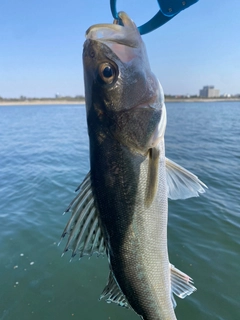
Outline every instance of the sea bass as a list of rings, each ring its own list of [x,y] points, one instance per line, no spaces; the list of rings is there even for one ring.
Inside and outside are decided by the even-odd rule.
[[[143,320],[171,320],[176,319],[174,308],[176,304],[173,293],[182,299],[195,291],[191,278],[170,264],[168,256],[167,239],[168,199],[185,199],[203,193],[205,185],[194,175],[165,157],[164,136],[166,124],[166,111],[163,91],[159,82],[151,71],[144,44],[135,24],[124,12],[120,12],[121,25],[116,23],[94,25],[87,30],[83,53],[86,108],[90,151],[90,171],[79,187],[80,192],[67,209],[72,211],[72,215],[63,233],[63,238],[67,233],[68,239],[65,250],[71,249],[74,257],[77,253],[81,256],[107,253],[110,271],[108,282],[100,298],[133,309]]]

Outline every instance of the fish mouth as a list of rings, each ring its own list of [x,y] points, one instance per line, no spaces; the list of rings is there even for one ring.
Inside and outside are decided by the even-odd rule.
[[[121,21],[122,25],[119,25],[117,20],[114,20],[113,24],[97,24],[90,27],[86,32],[86,39],[94,40],[105,44],[120,58],[122,62],[128,62],[133,59],[136,55],[136,49],[140,48],[142,42],[140,34],[135,24],[129,17],[125,12],[119,12],[119,17]]]

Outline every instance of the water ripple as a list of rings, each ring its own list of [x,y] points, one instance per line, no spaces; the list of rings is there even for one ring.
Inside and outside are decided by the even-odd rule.
[[[26,107],[0,107],[0,138],[2,142],[0,162],[0,231],[1,235],[0,252],[1,291],[0,298],[4,309],[0,310],[0,318],[6,320],[25,319],[69,319],[73,317],[86,320],[95,319],[139,319],[134,313],[97,301],[107,279],[107,259],[84,259],[80,262],[76,259],[69,265],[70,255],[60,258],[64,245],[56,246],[69,215],[61,215],[75,195],[74,191],[89,170],[88,140],[84,106],[52,106]],[[195,319],[237,320],[239,316],[239,291],[240,239],[239,234],[240,222],[239,218],[240,170],[240,128],[239,124],[240,110],[238,103],[188,103],[177,104],[171,103],[167,105],[168,115],[168,123],[166,135],[166,152],[168,157],[195,173],[209,188],[206,193],[197,198],[178,201],[169,201],[169,222],[168,231],[170,260],[178,268],[192,276],[198,291],[184,301],[177,299],[178,306],[176,310],[178,320]]]

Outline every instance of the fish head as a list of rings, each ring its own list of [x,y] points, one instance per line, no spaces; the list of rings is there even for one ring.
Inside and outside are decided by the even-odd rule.
[[[130,19],[126,13],[120,12],[121,25],[115,20],[113,24],[99,24],[91,26],[86,32],[86,40],[84,44],[83,55],[85,94],[88,125],[93,113],[101,121],[107,119],[118,125],[110,125],[120,140],[121,132],[128,126],[134,126],[128,121],[131,112],[133,121],[141,123],[141,116],[146,122],[146,116],[157,112],[159,120],[164,103],[164,97],[161,85],[151,70],[145,47],[140,34],[134,22]],[[148,129],[147,139],[153,134]],[[140,144],[147,144],[145,141]],[[143,130],[142,135],[146,135]],[[121,115],[126,114],[125,118]],[[129,132],[129,135],[133,134]]]

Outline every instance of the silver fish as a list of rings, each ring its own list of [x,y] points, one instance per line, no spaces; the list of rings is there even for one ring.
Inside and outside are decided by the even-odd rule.
[[[71,249],[73,257],[78,253],[80,257],[94,254],[107,254],[110,271],[108,282],[100,298],[133,309],[143,320],[171,320],[176,319],[174,308],[176,304],[173,293],[182,299],[195,291],[191,278],[170,264],[168,256],[167,239],[168,199],[184,199],[203,194],[205,185],[194,175],[165,157],[164,136],[166,124],[166,111],[163,91],[159,82],[151,71],[144,44],[134,22],[124,12],[118,13],[123,24],[101,24],[92,26],[87,30],[83,53],[86,107],[90,150],[90,171],[79,188],[80,192],[70,205],[67,211],[71,210],[72,214],[62,236],[68,235],[68,240],[64,251]]]

